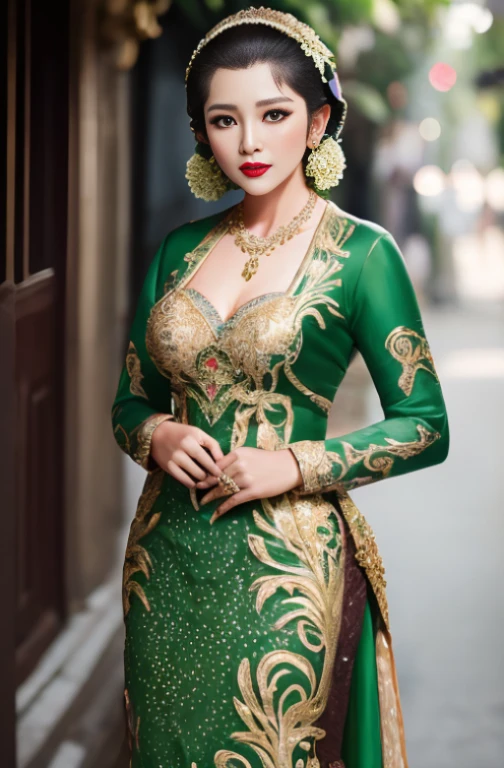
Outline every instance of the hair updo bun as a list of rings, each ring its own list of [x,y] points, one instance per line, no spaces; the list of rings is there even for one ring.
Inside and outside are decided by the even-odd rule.
[[[258,63],[270,63],[273,78],[278,85],[285,83],[305,100],[307,109],[307,137],[313,115],[325,104],[329,103],[331,107],[331,114],[326,131],[330,135],[341,129],[345,111],[345,103],[334,95],[329,83],[325,85],[311,58],[306,55],[297,41],[276,29],[260,24],[242,24],[223,31],[205,45],[196,57],[191,67],[186,83],[187,107],[191,129],[207,138],[204,115],[204,105],[208,98],[211,80],[214,74],[220,68],[231,69],[246,69]],[[309,151],[308,147],[304,160],[306,161]]]

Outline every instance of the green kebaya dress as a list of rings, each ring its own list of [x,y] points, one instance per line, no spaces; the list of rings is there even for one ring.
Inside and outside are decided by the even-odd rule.
[[[402,715],[390,635],[383,565],[370,527],[347,493],[359,486],[440,463],[448,456],[449,434],[445,404],[404,260],[392,236],[382,227],[349,215],[329,201],[307,252],[287,292],[271,292],[249,301],[224,323],[210,301],[187,283],[227,230],[230,210],[179,227],[166,236],[151,264],[141,294],[112,412],[113,429],[118,445],[148,472],[130,532],[124,564],[125,694],[132,768],[407,768]],[[187,488],[157,465],[150,454],[152,431],[166,417],[198,427],[218,440],[224,453],[244,445],[274,451],[289,446],[299,463],[303,486],[278,496],[242,503],[210,525],[209,520],[222,498],[199,507],[203,491]],[[380,397],[384,420],[340,437],[325,439],[331,402],[357,349],[362,354]]]

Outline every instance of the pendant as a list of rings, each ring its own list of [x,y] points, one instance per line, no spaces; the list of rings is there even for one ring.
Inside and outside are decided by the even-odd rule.
[[[245,281],[249,281],[252,277],[258,270],[259,260],[256,256],[252,256],[246,263],[242,272],[241,275],[245,280]]]

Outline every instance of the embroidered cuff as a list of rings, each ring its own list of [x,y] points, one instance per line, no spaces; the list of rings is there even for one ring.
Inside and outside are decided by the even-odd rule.
[[[324,441],[303,440],[284,446],[291,450],[298,462],[303,481],[302,485],[294,490],[300,493],[311,493],[319,491],[333,482],[331,462],[327,456]]]
[[[157,464],[151,456],[151,452],[152,436],[156,428],[165,421],[170,420],[174,420],[174,415],[159,413],[146,419],[139,427],[136,435],[137,441],[136,450],[133,459],[147,471],[151,471],[157,468]]]

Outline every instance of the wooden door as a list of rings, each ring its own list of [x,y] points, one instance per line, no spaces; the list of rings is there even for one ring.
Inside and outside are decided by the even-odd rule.
[[[12,506],[9,512],[15,521],[14,540],[9,543],[15,569],[14,587],[16,599],[14,622],[16,683],[25,679],[61,627],[64,617],[63,557],[64,423],[64,338],[68,171],[68,40],[68,2],[42,3],[35,0],[9,0],[6,13],[7,53],[2,74],[6,91],[6,132],[3,148],[4,240],[6,247],[2,259],[0,281],[11,301],[0,309],[11,322],[13,347],[7,369],[15,376],[12,396],[0,402],[4,417],[14,412]]]

